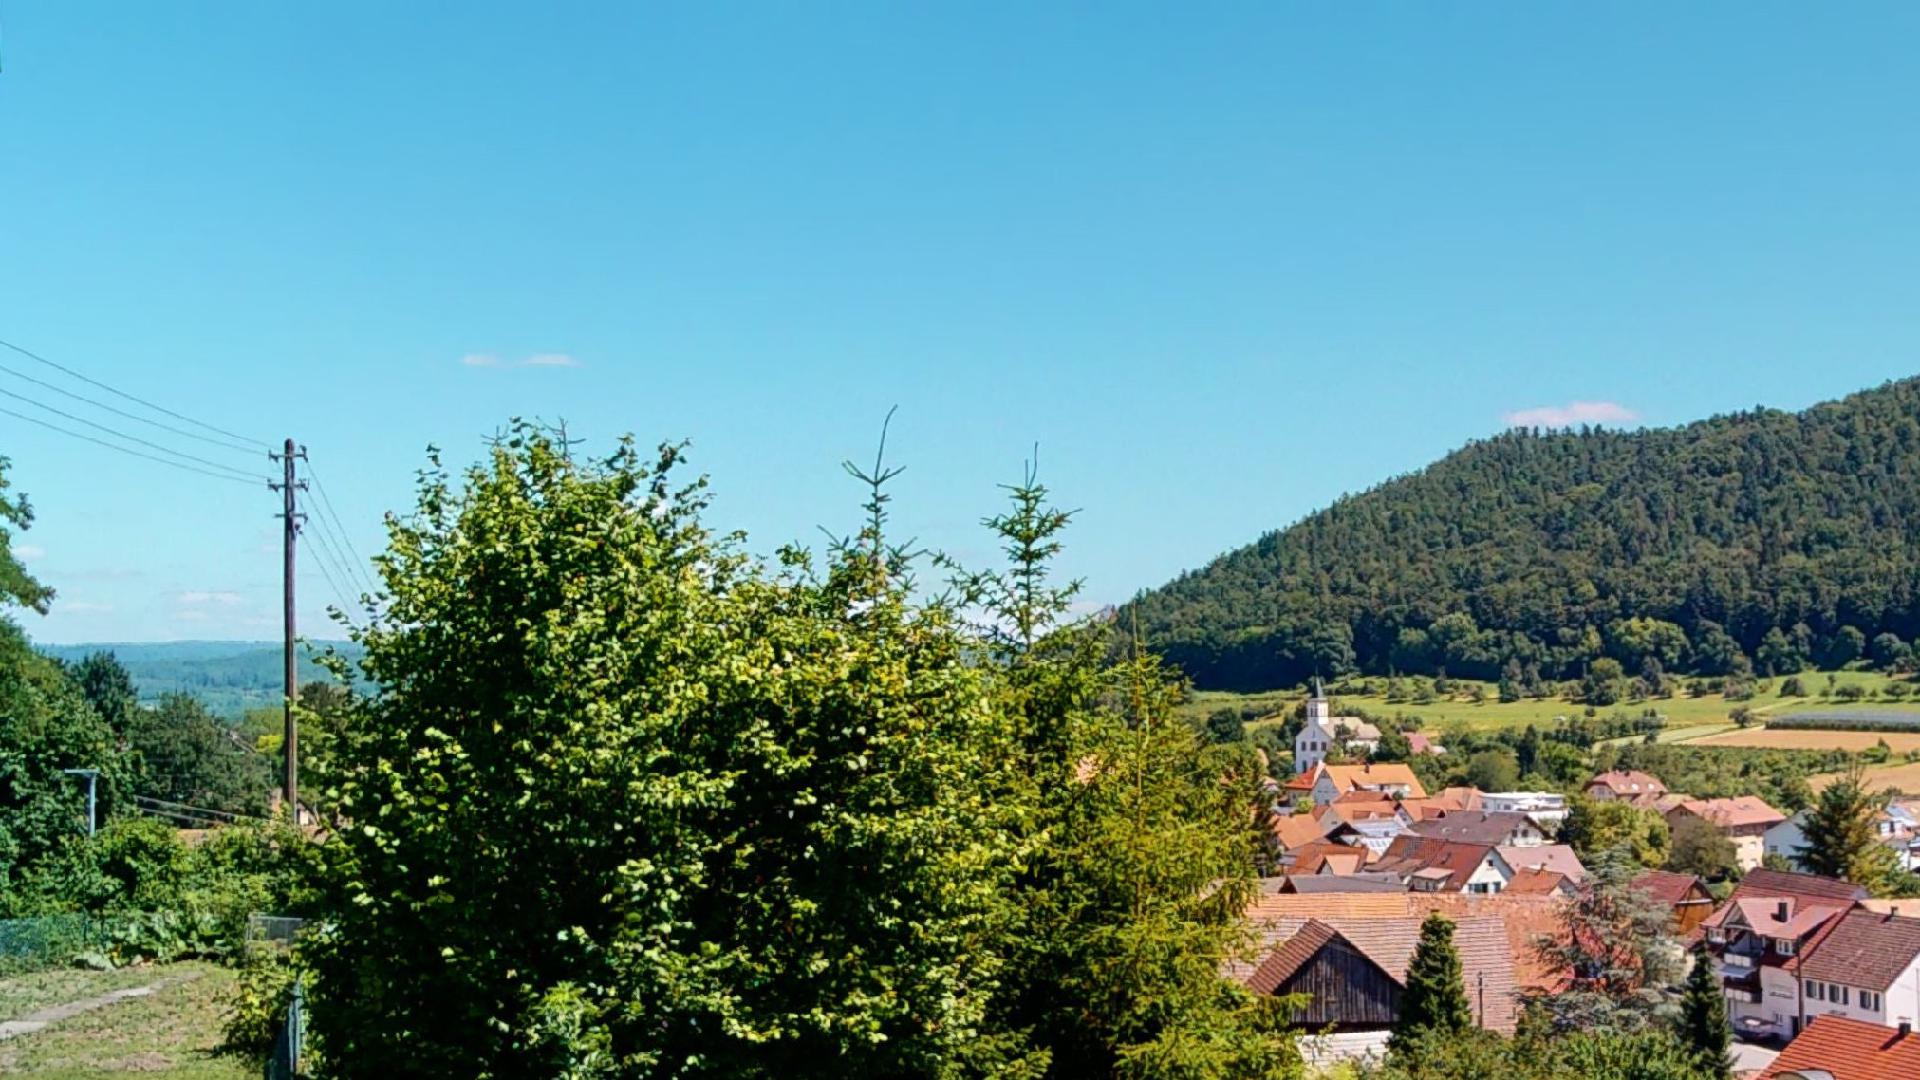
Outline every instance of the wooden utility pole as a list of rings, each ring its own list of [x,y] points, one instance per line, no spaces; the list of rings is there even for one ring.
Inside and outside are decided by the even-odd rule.
[[[295,705],[297,698],[297,659],[295,649],[297,633],[295,609],[295,567],[299,522],[305,516],[297,511],[296,493],[306,488],[306,482],[296,478],[295,460],[306,458],[304,448],[298,448],[292,438],[286,438],[282,454],[269,453],[270,459],[282,462],[284,469],[283,482],[268,485],[283,495],[283,592],[285,690],[283,735],[284,771],[283,797],[294,823],[299,825],[298,782],[298,738]]]

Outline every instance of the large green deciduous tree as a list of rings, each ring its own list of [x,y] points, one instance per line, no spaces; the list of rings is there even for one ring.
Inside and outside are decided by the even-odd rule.
[[[521,425],[458,487],[436,468],[423,479],[417,515],[391,525],[385,616],[362,633],[368,674],[385,689],[345,722],[333,746],[333,795],[348,823],[331,847],[334,926],[315,948],[315,1018],[328,1057],[343,1075],[422,1071],[468,1075],[675,1076],[939,1075],[1002,1050],[982,1027],[1002,963],[995,946],[1012,916],[1010,874],[1018,851],[1002,820],[1018,764],[1014,739],[948,608],[911,605],[876,536],[862,536],[818,578],[793,553],[776,573],[752,566],[702,527],[700,485],[675,488],[676,448],[647,463],[627,444],[605,462],[578,462],[550,438]]]
[[[12,531],[25,529],[33,520],[27,501],[6,496],[5,459],[0,458],[0,915],[29,902],[17,889],[23,873],[85,827],[83,783],[63,773],[67,769],[99,769],[100,812],[110,810],[119,799],[123,776],[113,733],[57,664],[35,653],[8,613],[13,606],[44,612],[54,594],[31,577],[12,552]]]

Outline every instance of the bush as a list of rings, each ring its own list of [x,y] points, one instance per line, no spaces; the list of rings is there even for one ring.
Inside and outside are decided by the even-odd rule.
[[[221,1051],[257,1061],[264,1060],[271,1052],[291,1001],[295,979],[302,974],[292,951],[274,946],[252,946],[242,950],[237,956],[237,979],[223,1001],[227,1015]]]

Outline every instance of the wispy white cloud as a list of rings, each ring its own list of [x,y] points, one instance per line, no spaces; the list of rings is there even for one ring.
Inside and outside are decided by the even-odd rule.
[[[567,353],[539,353],[515,360],[504,359],[494,354],[472,353],[462,357],[461,362],[464,366],[490,368],[523,367],[557,367],[572,368],[582,366],[581,361]]]
[[[1641,415],[1634,410],[1612,401],[1574,401],[1563,405],[1540,406],[1505,413],[1504,419],[1509,426],[1520,427],[1561,428],[1587,424],[1625,424],[1637,421]]]
[[[181,592],[175,597],[181,608],[200,609],[213,607],[222,608],[237,608],[245,602],[240,593],[229,591],[190,590]]]
[[[12,547],[12,554],[22,561],[32,561],[44,557],[46,553],[45,549],[36,545],[22,544]]]
[[[110,603],[74,600],[56,600],[55,605],[57,613],[65,615],[87,615],[111,613],[116,610],[114,605]]]

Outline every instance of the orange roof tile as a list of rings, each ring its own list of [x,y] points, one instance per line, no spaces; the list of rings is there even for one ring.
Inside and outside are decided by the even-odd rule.
[[[1425,798],[1427,792],[1409,766],[1403,763],[1383,763],[1384,764],[1336,765],[1323,766],[1331,778],[1336,791],[1344,793],[1358,787],[1405,786],[1410,797]]]
[[[1808,1072],[1828,1074],[1835,1080],[1882,1080],[1920,1077],[1920,1035],[1833,1015],[1815,1017],[1756,1080],[1775,1080]]]

